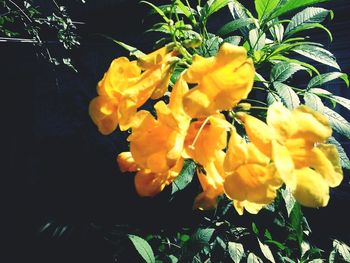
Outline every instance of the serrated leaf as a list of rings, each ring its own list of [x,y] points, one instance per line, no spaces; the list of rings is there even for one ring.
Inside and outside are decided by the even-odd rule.
[[[327,107],[324,107],[324,111],[323,114],[328,118],[331,125],[334,130],[340,134],[350,139],[350,123],[343,117],[338,113],[334,111]]]
[[[271,57],[270,56],[270,60],[273,60],[284,61],[300,65],[306,68],[310,70],[309,74],[312,71],[316,73],[317,74],[319,74],[319,72],[315,67],[308,63],[294,59],[291,59],[281,55],[275,55]]]
[[[339,241],[335,239],[333,242],[333,246],[336,251],[340,254],[343,260],[345,260],[345,262],[350,262],[350,247],[344,243]]]
[[[285,3],[273,12],[270,17],[271,19],[275,18],[292,11],[303,7],[310,6],[314,5],[318,3],[330,1],[328,0],[288,0],[290,1],[285,1]]]
[[[277,7],[280,1],[281,0],[255,0],[255,8],[257,12],[259,20],[261,21],[262,20],[266,17],[268,17],[271,12]]]
[[[291,190],[288,188],[284,188],[286,189],[281,189],[281,194],[285,203],[285,205],[287,212],[288,217],[289,217],[292,210],[294,206],[296,201],[293,195],[292,194]]]
[[[252,49],[256,50],[260,50],[265,46],[266,34],[264,34],[266,33],[260,34],[259,29],[255,28],[249,31],[249,41],[252,48]]]
[[[252,252],[250,253],[249,254],[247,259],[247,263],[263,263],[263,261],[257,256],[253,253]]]
[[[193,234],[191,239],[196,242],[202,243],[203,244],[208,244],[215,230],[214,228],[206,228],[202,229],[200,228]]]
[[[276,18],[275,19],[270,21],[268,24],[269,30],[271,34],[279,43],[282,42],[284,34],[284,27],[282,23]]]
[[[288,62],[280,62],[276,64],[275,64],[272,69],[270,75],[270,81],[272,82],[276,81],[281,82],[285,81],[298,71],[303,70],[305,70],[305,68],[297,64]]]
[[[241,261],[245,254],[244,252],[244,248],[242,244],[234,242],[228,242],[228,248],[229,254],[234,263],[239,263]]]
[[[208,2],[209,8],[207,16],[209,16],[218,11],[227,5],[232,0],[209,0]]]
[[[295,15],[292,17],[285,31],[285,35],[287,35],[291,32],[295,31],[300,27],[303,25],[308,24],[312,24],[319,23],[323,22],[330,12],[329,10],[323,8],[315,7],[308,7]]]
[[[214,56],[216,55],[219,49],[219,45],[223,42],[223,39],[217,36],[213,35],[210,38],[205,40],[198,50],[198,53],[203,56],[205,57],[209,57]]]
[[[309,81],[307,88],[308,89],[315,87],[317,87],[333,80],[340,78],[345,82],[348,87],[349,85],[349,80],[347,74],[339,72],[330,72],[332,73],[327,73],[316,76]]]
[[[282,101],[285,106],[289,109],[293,109],[300,105],[300,101],[298,96],[291,87],[285,84],[278,82],[274,82],[273,84],[275,89]]]
[[[242,37],[240,36],[232,36],[225,38],[223,42],[229,43],[233,45],[238,46],[240,42],[242,39]]]
[[[136,249],[137,251],[145,261],[145,262],[150,263],[155,263],[155,259],[153,251],[151,247],[148,243],[147,241],[142,238],[135,235],[131,235],[129,234],[128,236],[131,241]]]
[[[192,180],[196,169],[196,165],[195,162],[189,159],[187,159],[184,161],[184,165],[181,171],[179,176],[173,181],[172,185],[172,189],[171,193],[172,195],[178,191],[183,190]]]
[[[333,137],[331,137],[328,139],[328,143],[335,145],[335,146],[337,149],[339,155],[341,166],[345,169],[346,169],[350,170],[350,160],[341,144]]]
[[[305,102],[305,105],[321,113],[323,113],[324,109],[324,105],[321,99],[317,95],[312,93],[306,92],[303,97]]]
[[[350,100],[343,97],[333,95],[331,98],[337,103],[341,105],[347,109],[350,110]]]
[[[295,52],[318,62],[335,68],[339,70],[340,70],[340,68],[333,54],[327,50],[321,47],[312,45],[301,45],[291,49]]]
[[[330,92],[326,90],[319,88],[313,88],[308,91],[311,92],[315,94],[321,94],[328,95],[332,96],[333,94]]]
[[[281,102],[281,100],[279,96],[277,94],[269,92],[267,95],[267,103],[268,105],[272,105],[275,102]]]
[[[249,12],[244,6],[237,1],[231,1],[228,5],[230,13],[234,19],[246,19],[250,17],[247,14],[247,12]],[[241,27],[240,30],[245,39],[246,37],[247,39],[249,32],[249,25],[245,27]]]
[[[270,262],[275,263],[275,260],[271,251],[268,245],[262,243],[259,239],[259,238],[257,239],[260,247],[261,251],[265,257],[265,258],[269,260]]]
[[[227,23],[219,29],[218,34],[219,35],[223,36],[231,33],[243,27],[245,27],[253,23],[254,23],[254,19],[248,18],[241,18],[229,22]]]

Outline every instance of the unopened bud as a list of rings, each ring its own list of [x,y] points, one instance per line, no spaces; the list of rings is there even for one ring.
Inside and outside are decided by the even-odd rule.
[[[248,111],[251,109],[251,104],[249,103],[240,103],[236,106],[239,107],[241,110]]]

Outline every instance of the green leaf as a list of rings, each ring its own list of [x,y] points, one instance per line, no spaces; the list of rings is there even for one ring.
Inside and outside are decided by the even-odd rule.
[[[177,263],[178,262],[178,258],[173,255],[169,255],[168,257],[171,263]]]
[[[332,73],[327,73],[316,76],[309,81],[307,88],[308,89],[315,87],[320,86],[326,83],[336,79],[341,78],[345,82],[348,87],[349,85],[349,80],[347,74],[339,72],[330,72]]]
[[[229,37],[228,37],[223,40],[224,42],[229,43],[233,45],[238,46],[240,42],[242,39],[242,37],[240,36],[231,36]]]
[[[244,248],[242,244],[234,242],[228,242],[228,248],[229,254],[234,263],[240,263],[245,254],[244,252]]]
[[[302,221],[303,215],[302,213],[300,204],[296,202],[297,203],[295,203],[290,215],[290,224],[293,230],[293,235],[295,235],[297,241],[300,246],[303,241],[303,234]]]
[[[140,1],[140,3],[144,3],[150,5],[164,20],[164,21],[168,23],[170,21],[168,17],[167,19],[167,17],[163,11],[163,10],[158,7],[150,2],[146,1]]]
[[[146,240],[142,239],[142,238],[135,235],[131,235],[129,234],[128,236],[131,241],[138,252],[147,263],[155,263],[155,259],[153,251],[151,247]]]
[[[319,94],[330,95],[332,96],[333,94],[330,92],[326,90],[319,88],[313,88],[308,91],[311,92],[315,94]]]
[[[295,92],[291,87],[287,85],[280,82],[274,82],[273,84],[276,91],[282,100],[283,104],[289,109],[293,109],[300,105],[300,101],[298,96]]]
[[[291,59],[281,55],[275,55],[271,57],[270,56],[270,61],[273,60],[284,61],[300,65],[304,67],[305,68],[309,69],[311,71],[316,72],[314,73],[319,74],[319,72],[315,67],[308,63],[300,61],[295,59]]]
[[[111,40],[122,47],[130,52],[130,55],[132,55],[138,58],[139,57],[146,55],[141,51],[136,48],[126,44],[120,41],[118,41],[110,37],[106,36],[103,36]]]
[[[242,19],[248,19],[249,17],[247,14],[249,11],[241,4],[237,1],[231,1],[228,5],[230,12],[232,16],[235,20]],[[249,25],[245,26],[247,27],[241,27],[240,30],[244,38],[247,38],[249,33]]]
[[[344,243],[335,239],[333,242],[333,247],[340,255],[345,262],[350,262],[350,247]]]
[[[252,230],[255,235],[258,235],[259,233],[259,231],[255,223],[253,221],[252,223]]]
[[[286,33],[285,38],[288,38],[300,32],[311,29],[319,28],[323,30],[327,33],[329,38],[331,42],[333,41],[333,37],[331,32],[324,26],[318,23],[313,23],[315,24],[305,24],[301,25],[298,27],[292,30],[287,34]]]
[[[255,50],[260,50],[265,46],[266,34],[259,31],[260,30],[256,28],[249,31],[249,40],[251,47]]]
[[[240,18],[227,23],[219,29],[218,34],[219,35],[223,36],[231,33],[235,31],[253,23],[254,23],[254,19],[248,18]]]
[[[285,203],[285,206],[287,211],[288,217],[289,217],[292,210],[294,206],[296,201],[293,195],[292,194],[291,190],[288,188],[284,188],[286,189],[281,189],[281,194]]]
[[[271,251],[268,245],[262,243],[259,239],[258,237],[258,241],[261,251],[265,257],[265,258],[269,260],[270,262],[275,263],[275,260]]]
[[[284,33],[284,27],[282,23],[282,22],[279,21],[278,18],[274,18],[276,19],[269,21],[268,25],[269,29],[270,32],[272,36],[276,39],[278,43],[282,42]]]
[[[293,16],[285,31],[285,35],[287,35],[291,32],[295,31],[300,27],[303,25],[307,24],[311,24],[320,23],[324,21],[327,16],[330,12],[329,10],[323,8],[313,7],[308,7],[300,12]]]
[[[210,35],[210,38],[205,40],[198,50],[198,53],[203,56],[206,57],[215,56],[217,53],[219,49],[219,45],[223,42],[223,39],[219,37],[214,35]]]
[[[333,137],[331,137],[328,139],[328,143],[335,145],[338,151],[339,156],[341,165],[344,168],[350,170],[350,160],[341,144]]]
[[[218,11],[224,7],[228,5],[228,3],[232,0],[210,0],[206,3],[210,6],[209,7],[208,11],[207,16],[209,16]]]
[[[332,110],[327,107],[324,107],[324,110],[323,114],[327,116],[332,127],[335,131],[344,136],[350,139],[350,124],[346,119],[336,112]]]
[[[249,254],[247,259],[247,263],[263,263],[263,261],[257,256],[253,253],[252,252],[250,253]]]
[[[255,0],[255,8],[257,12],[258,16],[258,18],[260,21],[262,20],[270,14],[279,4],[280,0]]]
[[[303,97],[305,102],[305,105],[321,113],[323,113],[325,107],[322,101],[319,97],[318,95],[308,92],[306,92]]]
[[[314,5],[318,3],[325,2],[329,1],[330,0],[287,0],[282,6],[278,8],[271,14],[270,19],[281,16],[282,15],[300,8]]]
[[[270,75],[270,81],[272,82],[276,81],[281,82],[285,81],[298,71],[302,70],[306,70],[305,69],[304,67],[294,63],[286,62],[280,62],[276,64],[275,64],[272,69]]]
[[[291,49],[295,52],[318,62],[335,68],[339,70],[340,70],[340,68],[333,54],[324,48],[312,45],[301,45]]]
[[[214,228],[203,228],[205,229],[200,228],[192,235],[191,240],[197,242],[195,243],[199,243],[203,245],[208,245],[211,238],[215,230]]]
[[[179,176],[176,178],[172,184],[172,190],[171,194],[177,193],[176,192],[184,189],[192,180],[196,169],[196,165],[194,161],[189,159],[186,159],[184,163],[184,165],[181,171]]]
[[[341,105],[347,109],[350,110],[350,100],[343,97],[333,95],[332,98],[332,99],[336,101],[336,103],[337,103]]]
[[[272,105],[275,102],[281,102],[281,98],[278,96],[279,95],[273,92],[268,92],[267,97],[267,99],[266,100],[268,105]]]

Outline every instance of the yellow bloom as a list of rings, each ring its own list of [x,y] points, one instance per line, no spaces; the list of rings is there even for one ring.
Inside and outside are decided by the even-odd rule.
[[[287,109],[280,103],[275,103],[269,107],[267,114],[267,125],[251,116],[245,114],[241,114],[247,133],[251,141],[262,151],[268,154],[274,162],[277,170],[284,181],[292,191],[298,201],[306,206],[317,207],[326,205],[329,199],[328,194],[329,189],[325,190],[325,186],[332,187],[339,185],[343,178],[341,166],[340,166],[338,153],[334,145],[330,145],[322,144],[332,135],[332,130],[326,117],[321,114],[316,112],[305,106],[301,106],[291,111]],[[259,122],[259,131],[254,125]],[[319,188],[311,189],[319,183]]]
[[[231,199],[235,201],[234,203],[236,208],[239,213],[243,213],[243,207],[261,207],[273,201],[276,196],[276,191],[282,184],[282,180],[276,172],[274,166],[270,164],[270,159],[261,152],[258,149],[254,144],[248,143],[233,130],[230,140],[224,164],[224,168],[227,175],[224,184],[225,194]],[[248,211],[253,209],[246,208]]]
[[[216,57],[205,58],[197,55],[193,56],[193,63],[184,74],[184,79],[189,83],[198,84],[184,96],[184,106],[187,113],[192,117],[205,117],[214,114],[218,111],[224,110],[228,110],[236,106],[239,101],[247,97],[252,88],[254,76],[254,69],[252,60],[247,58],[246,51],[243,47],[239,47],[224,43],[221,47]]]
[[[135,61],[130,61],[124,57],[113,60],[108,70],[104,75],[103,79],[98,84],[97,91],[99,96],[91,101],[89,108],[90,115],[95,123],[98,127],[101,133],[106,134],[112,133],[119,125],[121,130],[126,130],[132,126],[136,125],[134,117],[138,108],[142,106],[149,98],[156,99],[163,96],[168,87],[171,73],[170,70],[170,60],[173,55],[170,51],[154,61],[152,65],[146,68],[141,68],[136,64],[141,64]]]
[[[218,196],[224,194],[223,185],[226,175],[223,169],[223,162],[226,154],[222,151],[218,151],[216,155],[214,160],[210,162],[203,166],[206,172],[206,175],[199,171],[197,172],[199,180],[203,190],[203,192],[198,195],[195,199],[193,207],[195,209],[207,210],[215,208],[217,204],[217,200]]]
[[[183,159],[179,159],[173,167],[167,171],[160,173],[155,173],[148,169],[142,169],[136,174],[135,179],[135,186],[137,193],[141,196],[150,197],[154,196],[162,191],[166,186],[171,184],[179,174],[181,172],[183,165]]]
[[[233,204],[235,208],[239,215],[243,215],[244,209],[248,211],[251,214],[256,214],[266,205],[264,204],[259,204],[247,201],[246,200],[244,201],[233,200]]]
[[[139,168],[136,163],[131,154],[131,152],[123,152],[119,154],[117,158],[117,162],[121,172],[134,172],[139,170]]]
[[[138,124],[133,127],[132,133],[128,139],[130,142],[130,150],[134,159],[139,166],[144,169],[148,169],[153,172],[158,173],[162,173],[169,170],[175,165],[182,154],[185,136],[190,122],[190,117],[185,114],[182,108],[182,96],[188,89],[186,82],[185,82],[180,79],[174,87],[170,97],[170,102],[167,106],[162,100],[155,105],[157,120],[148,112],[144,111],[140,111],[137,116],[143,115]]]
[[[207,117],[205,120],[202,119],[192,122],[187,132],[187,135],[185,141],[185,151],[183,156],[186,158],[191,158],[202,165],[206,165],[206,163],[212,162],[216,157],[218,152],[225,148],[227,143],[227,133],[228,129],[232,128],[231,124],[227,122],[222,114],[218,114]]]

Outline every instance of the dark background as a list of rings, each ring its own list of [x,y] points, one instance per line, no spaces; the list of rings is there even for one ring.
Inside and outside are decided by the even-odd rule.
[[[150,200],[137,197],[133,185],[133,175],[119,173],[115,160],[117,153],[127,150],[126,133],[117,132],[109,136],[100,135],[88,115],[88,103],[96,94],[96,83],[100,80],[113,58],[128,54],[123,49],[97,34],[105,34],[125,42],[146,52],[151,50],[155,36],[142,33],[152,22],[152,17],[147,16],[148,7],[133,1],[91,1],[82,6],[70,0],[59,2],[67,7],[73,20],[86,23],[78,26],[78,32],[81,37],[81,46],[70,54],[78,73],[62,67],[54,68],[36,56],[33,46],[29,44],[0,43],[1,85],[3,167],[2,172],[3,199],[5,203],[1,212],[4,244],[9,245],[2,248],[7,262],[113,262],[111,245],[90,224],[107,227],[116,224],[128,224],[145,229],[186,226],[197,223],[197,213],[190,211],[194,194],[187,192],[183,201],[181,197],[171,205],[159,198]],[[325,208],[317,210],[304,209],[313,230],[313,240],[323,245],[334,236],[350,244],[349,216],[346,212],[349,207],[350,192],[348,175],[341,186],[333,190],[330,204]],[[313,35],[313,40],[323,42],[335,55],[344,72],[350,73],[350,57],[348,35],[350,28],[349,18],[350,1],[340,0],[322,6],[334,9],[335,19],[327,24],[334,36],[334,43],[327,42],[325,33],[318,31]],[[64,237],[54,238],[39,233],[40,227],[48,222],[67,227]],[[350,93],[341,81],[335,81],[327,87],[349,99]],[[53,41],[48,48],[54,52],[62,52]],[[344,146],[350,154],[350,142],[340,137]],[[223,24],[222,15],[216,22],[213,17],[213,26]],[[37,1],[44,6],[49,1]],[[342,114],[346,113],[343,108],[337,108]],[[48,33],[47,38],[55,38]]]

